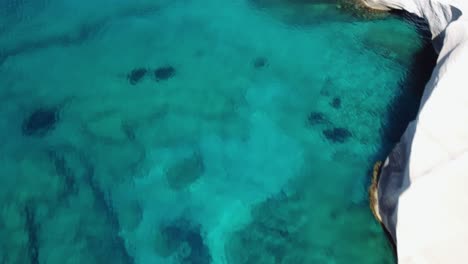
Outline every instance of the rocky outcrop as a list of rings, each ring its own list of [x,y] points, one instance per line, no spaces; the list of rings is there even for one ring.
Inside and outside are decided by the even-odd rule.
[[[396,245],[399,263],[468,263],[468,84],[468,18],[464,12],[468,12],[468,2],[464,0],[363,0],[369,7],[379,9],[403,9],[426,19],[431,29],[435,48],[439,55],[432,77],[426,86],[417,118],[410,124],[399,142],[392,151],[382,167],[377,188],[375,209],[380,219],[391,235]]]

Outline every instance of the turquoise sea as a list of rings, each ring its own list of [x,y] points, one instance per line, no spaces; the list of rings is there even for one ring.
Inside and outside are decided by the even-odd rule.
[[[369,210],[367,192],[374,162],[385,157],[416,113],[421,93],[430,74],[435,57],[424,24],[406,14],[367,13],[342,0],[171,0],[0,0],[0,264],[75,264],[111,263],[224,264],[395,263],[390,244]]]

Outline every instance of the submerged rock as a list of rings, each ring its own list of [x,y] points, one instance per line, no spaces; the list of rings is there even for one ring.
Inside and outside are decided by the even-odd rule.
[[[53,164],[55,169],[56,174],[62,179],[63,186],[63,190],[61,196],[60,194],[61,199],[68,197],[77,193],[78,189],[77,177],[74,167],[70,166],[71,164],[80,166],[82,164],[78,164],[68,161],[70,160],[75,161],[72,159],[77,157],[69,157],[60,151],[54,150],[48,150],[48,156],[50,160]]]
[[[311,112],[308,116],[307,120],[309,125],[315,125],[324,124],[328,123],[328,121],[324,113],[320,112]]]
[[[336,0],[247,0],[251,5],[257,8],[279,20],[288,25],[295,26],[310,26],[329,21],[336,21],[336,19],[341,19],[347,21],[351,18],[348,14],[341,15],[337,6]]]
[[[368,8],[361,0],[338,0],[337,3],[337,8],[358,18],[363,19],[378,19],[383,18],[389,15],[389,13],[384,10],[380,10],[372,9]]]
[[[39,248],[38,227],[37,220],[36,220],[34,208],[32,205],[28,204],[25,207],[24,211],[25,215],[25,228],[27,232],[28,236],[28,247],[29,259],[31,264],[38,264],[39,262]]]
[[[336,127],[338,128],[327,129],[322,132],[325,137],[332,142],[337,143],[344,143],[351,135],[350,131],[348,129],[344,128]]]
[[[203,264],[207,264],[211,263],[211,256],[208,248],[203,239],[201,232],[200,227],[195,225],[188,220],[184,219],[180,219],[160,228],[160,243],[156,249],[159,254],[164,257],[167,257],[177,253],[177,257],[180,261],[180,263]],[[183,248],[188,246],[190,248]]]
[[[264,57],[257,57],[253,62],[253,64],[254,68],[258,69],[267,66],[268,62],[268,60]]]
[[[341,107],[341,99],[338,97],[334,97],[330,103],[330,104],[333,108],[337,109]]]
[[[141,81],[145,76],[147,72],[147,69],[143,68],[136,68],[129,73],[127,77],[130,83],[130,84],[134,85]]]
[[[165,67],[161,67],[157,68],[154,72],[154,75],[156,79],[156,81],[162,81],[167,80],[173,77],[174,76],[176,71],[174,67],[170,66],[163,66]]]
[[[49,108],[40,108],[31,113],[23,122],[22,127],[23,134],[29,136],[44,136],[48,132],[54,128],[56,124],[59,120],[59,109],[55,107]]]

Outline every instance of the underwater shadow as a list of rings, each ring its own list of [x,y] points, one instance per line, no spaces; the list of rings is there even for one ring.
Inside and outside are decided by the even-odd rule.
[[[424,45],[414,56],[413,61],[409,68],[407,76],[401,80],[399,85],[401,89],[410,89],[403,92],[391,102],[390,107],[389,114],[385,123],[386,125],[381,128],[384,140],[385,140],[384,147],[376,153],[374,161],[379,160],[385,160],[384,168],[379,171],[377,175],[377,181],[379,214],[381,218],[381,225],[392,247],[395,259],[397,262],[397,247],[396,230],[398,215],[398,203],[400,195],[409,188],[411,183],[409,179],[409,167],[406,162],[411,152],[411,143],[415,134],[418,110],[420,109],[421,100],[425,92],[425,88],[431,77],[437,62],[437,55],[431,41],[431,35],[427,21],[405,11],[392,11],[391,13],[415,25],[425,41]],[[400,141],[405,132],[406,141],[408,145]]]

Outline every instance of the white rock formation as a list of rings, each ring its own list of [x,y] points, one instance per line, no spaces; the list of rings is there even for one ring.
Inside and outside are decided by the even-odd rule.
[[[370,7],[380,9],[404,9],[426,19],[433,35],[434,45],[439,54],[437,65],[430,80],[426,86],[418,116],[408,127],[398,144],[384,163],[378,185],[378,209],[384,225],[390,232],[396,244],[399,263],[468,263],[468,16],[468,0],[362,0]]]

